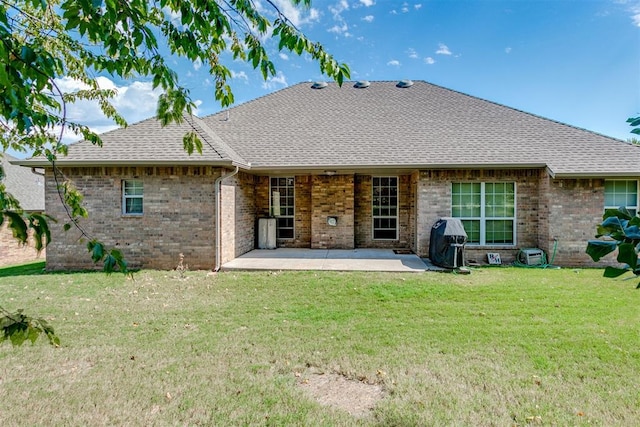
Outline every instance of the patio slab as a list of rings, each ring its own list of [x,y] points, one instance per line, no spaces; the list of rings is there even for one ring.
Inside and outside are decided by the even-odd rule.
[[[234,270],[319,270],[342,271],[374,271],[397,272],[424,272],[429,268],[422,259],[414,254],[396,254],[392,249],[369,249],[337,250],[293,248],[278,248],[273,250],[263,249],[253,250],[233,260],[222,265],[221,269],[225,271]]]

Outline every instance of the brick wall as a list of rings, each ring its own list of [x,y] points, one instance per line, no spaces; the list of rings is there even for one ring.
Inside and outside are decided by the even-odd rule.
[[[256,230],[254,193],[256,177],[242,172],[222,181],[221,190],[221,212],[222,216],[221,239],[222,252],[221,260],[223,264],[255,248],[255,236]]]
[[[539,235],[539,208],[540,204],[539,189],[540,176],[546,172],[537,170],[442,170],[420,171],[417,180],[417,190],[416,215],[417,227],[416,252],[422,256],[428,256],[431,227],[440,217],[451,217],[451,182],[516,182],[516,237],[517,247],[494,246],[483,246],[477,249],[472,246],[466,246],[466,253],[467,259],[486,263],[486,252],[499,252],[504,263],[509,263],[514,260],[519,248],[538,247]]]
[[[5,223],[0,228],[0,266],[6,266],[20,264],[35,261],[44,261],[46,257],[46,249],[43,249],[39,254],[35,249],[31,235],[31,233],[27,245],[20,244],[13,236],[12,230],[8,229],[8,224],[5,218]]]
[[[541,237],[541,244],[548,243],[549,247],[546,252],[551,253],[554,239],[558,240],[558,250],[554,263],[567,266],[604,266],[608,263],[615,264],[615,256],[611,255],[601,262],[595,264],[585,252],[588,240],[593,239],[596,233],[596,226],[601,223],[604,210],[604,179],[553,179],[548,176],[543,176],[543,186],[548,192],[548,229]]]
[[[414,205],[414,188],[411,175],[398,175],[398,225],[399,231],[397,240],[373,240],[372,198],[372,175],[356,175],[355,180],[355,247],[372,248],[393,248],[412,249],[415,234]]]
[[[340,175],[332,176],[316,175],[312,177],[311,202],[312,208],[311,221],[311,248],[318,249],[354,249],[354,175]],[[337,217],[337,226],[327,225],[327,219],[330,215]]]
[[[62,171],[85,197],[89,218],[80,220],[80,224],[91,237],[102,241],[107,245],[121,250],[132,268],[140,267],[162,269],[172,269],[177,265],[179,253],[184,253],[186,262],[190,269],[212,269],[215,264],[214,180],[220,175],[219,170],[211,167],[115,167],[111,168],[64,168]],[[55,182],[52,178],[51,170],[47,170],[46,189],[46,211],[60,222],[52,226],[52,241],[47,252],[47,266],[48,270],[101,268],[93,265],[86,248],[86,241],[80,241],[81,233],[74,228],[65,233],[62,228],[67,219],[57,194]],[[144,214],[140,216],[122,216],[122,179],[139,179],[143,181],[144,190]]]

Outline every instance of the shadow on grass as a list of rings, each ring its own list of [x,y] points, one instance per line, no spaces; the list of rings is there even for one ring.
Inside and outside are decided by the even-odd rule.
[[[40,261],[14,266],[0,268],[0,277],[19,276],[36,275],[45,274],[45,261]]]

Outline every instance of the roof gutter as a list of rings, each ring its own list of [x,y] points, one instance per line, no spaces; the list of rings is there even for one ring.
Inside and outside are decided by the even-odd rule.
[[[216,264],[214,270],[216,272],[220,270],[221,266],[221,241],[222,243],[221,234],[222,223],[221,210],[221,187],[222,181],[235,175],[239,172],[239,166],[236,166],[234,171],[224,175],[222,175],[216,179],[214,184],[215,188],[216,210],[216,224],[215,228],[216,236]]]

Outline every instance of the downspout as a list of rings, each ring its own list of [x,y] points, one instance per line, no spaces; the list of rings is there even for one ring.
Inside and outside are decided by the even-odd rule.
[[[235,175],[239,172],[239,168],[240,167],[236,166],[235,171],[229,173],[225,175],[222,175],[216,179],[214,184],[215,188],[216,210],[216,225],[215,229],[216,233],[216,264],[214,270],[216,272],[220,270],[221,266],[221,230],[222,226],[221,207],[221,185],[222,181]]]

